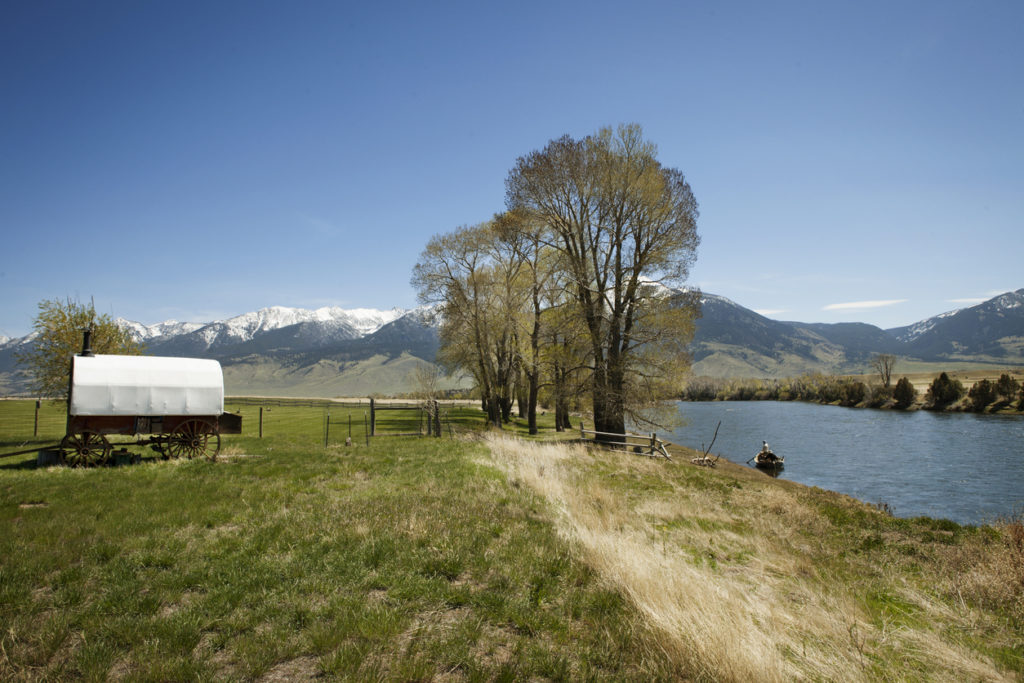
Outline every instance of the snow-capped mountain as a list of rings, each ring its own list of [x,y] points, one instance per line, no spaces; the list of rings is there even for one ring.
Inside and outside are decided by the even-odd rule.
[[[956,309],[912,324],[908,326],[898,328],[894,328],[888,331],[900,341],[908,343],[913,341],[933,329],[942,320],[958,314],[962,309]]]
[[[203,327],[206,324],[200,323],[180,322],[171,320],[147,326],[140,323],[122,318],[118,318],[114,321],[121,327],[128,330],[136,341],[145,342],[151,339],[168,336],[175,336],[192,332]]]
[[[1020,355],[1024,333],[1024,288],[1002,294],[977,305],[945,313],[905,327],[886,330],[903,343],[907,354],[922,358],[980,355],[996,358]]]
[[[218,321],[204,323],[168,321],[148,326],[136,322],[119,319],[118,323],[130,330],[136,340],[145,343],[152,353],[157,349],[167,354],[204,352],[220,347],[243,345],[282,330],[288,330],[296,334],[277,334],[279,341],[300,339],[325,341],[361,338],[407,313],[404,309],[396,308],[386,311],[366,308],[344,309],[337,307],[325,307],[313,310],[277,306],[273,306]]]

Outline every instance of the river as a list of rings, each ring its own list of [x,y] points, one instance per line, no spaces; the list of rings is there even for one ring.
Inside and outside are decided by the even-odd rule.
[[[926,516],[949,519],[964,524],[981,524],[1024,512],[1024,417],[860,409],[791,402],[679,402],[679,409],[687,424],[667,436],[670,441],[694,448],[709,445],[719,419],[722,425],[712,451],[736,463],[745,463],[765,441],[787,461],[779,477],[844,493],[869,503],[886,503],[898,517]]]

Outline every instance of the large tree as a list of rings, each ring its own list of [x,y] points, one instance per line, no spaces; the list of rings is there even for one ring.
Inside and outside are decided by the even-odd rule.
[[[627,418],[642,419],[642,408],[670,394],[687,364],[685,346],[692,337],[694,319],[698,313],[696,293],[677,290],[685,281],[699,242],[696,227],[698,205],[681,171],[659,164],[654,144],[644,140],[639,125],[626,125],[577,140],[567,136],[551,141],[545,148],[520,158],[506,179],[508,209],[524,214],[545,227],[545,243],[556,252],[566,272],[574,307],[587,332],[591,368],[590,387],[595,427],[600,432],[624,433]]]
[[[543,323],[549,316],[545,315],[545,297],[550,285],[557,277],[558,267],[557,256],[544,242],[544,227],[525,212],[509,211],[495,217],[494,226],[496,240],[495,251],[516,264],[516,274],[522,283],[520,289],[526,296],[520,303],[519,312],[520,363],[523,385],[520,389],[520,413],[527,418],[529,434],[538,434],[537,409],[539,395],[542,385],[542,369]]]
[[[39,311],[33,323],[35,337],[28,349],[17,356],[19,362],[27,367],[33,376],[33,390],[42,398],[66,398],[69,386],[70,357],[82,350],[83,332],[91,328],[91,349],[98,354],[140,355],[144,349],[131,336],[127,329],[122,328],[107,314],[97,314],[91,302],[87,305],[77,301],[53,299],[41,301],[38,305]]]
[[[459,228],[452,233],[435,236],[429,241],[413,271],[412,282],[422,302],[442,304],[442,320],[438,361],[450,371],[458,368],[472,373],[491,423],[500,426],[502,420],[510,417],[515,382],[519,374],[518,334],[516,317],[523,295],[519,273],[522,264],[509,249],[502,247],[491,222],[476,226]]]

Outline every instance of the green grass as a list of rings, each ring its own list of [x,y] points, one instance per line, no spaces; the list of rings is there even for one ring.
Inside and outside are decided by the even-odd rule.
[[[226,438],[224,456],[218,461],[147,461],[131,467],[84,469],[32,468],[28,458],[0,464],[0,679],[238,680],[264,676],[415,680],[444,675],[466,680],[671,679],[674,669],[630,605],[602,582],[555,532],[543,503],[480,462],[484,445],[463,440],[391,437],[348,448],[306,436],[317,423],[317,409],[278,425],[277,436]],[[477,417],[467,410],[468,427]]]
[[[929,518],[901,519],[834,493],[776,480],[725,462],[713,470],[688,465],[689,453],[676,449],[675,462],[596,451],[558,465],[545,461],[511,474],[486,441],[447,437],[486,429],[478,405],[450,407],[444,438],[379,436],[366,443],[361,427],[365,407],[281,401],[263,405],[264,438],[258,438],[259,404],[227,404],[243,413],[244,435],[226,437],[218,462],[145,460],[139,465],[90,469],[36,468],[33,454],[0,461],[0,680],[290,680],[319,676],[329,680],[648,680],[694,678],[738,680],[744,648],[704,650],[694,644],[719,632],[716,642],[735,643],[745,629],[763,629],[777,649],[774,666],[824,679],[841,670],[860,680],[929,679],[947,665],[926,654],[947,646],[1018,678],[1024,669],[1024,526],[972,527]],[[564,524],[573,508],[537,488],[558,475],[582,522],[626,545],[601,561]],[[0,453],[33,443],[34,401],[1,401]],[[693,637],[659,627],[651,615],[671,602],[682,611],[678,625],[716,609],[736,621],[712,620]],[[63,405],[43,405],[37,443],[51,443],[63,433]],[[648,591],[653,603],[640,601],[640,571],[665,566],[665,582]],[[759,600],[769,621],[749,620],[747,609]],[[526,422],[516,419],[503,431],[525,437]],[[834,653],[821,667],[803,652]],[[671,590],[693,590],[688,600],[670,601]],[[394,412],[404,430],[416,416]],[[629,567],[644,552],[658,561]],[[555,437],[546,414],[541,439]],[[344,445],[351,415],[354,445]],[[680,576],[696,577],[689,585],[670,583]],[[328,444],[323,445],[328,409],[331,423]]]

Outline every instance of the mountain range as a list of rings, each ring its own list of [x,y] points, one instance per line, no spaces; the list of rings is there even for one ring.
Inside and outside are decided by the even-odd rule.
[[[325,308],[311,310],[274,306],[221,321],[199,323],[170,321],[148,326],[125,320],[117,321],[145,345],[148,354],[215,358],[223,365],[228,394],[291,396],[347,396],[409,392],[414,368],[433,361],[438,347],[439,316],[429,307],[390,310]],[[869,372],[871,358],[878,353],[896,354],[904,364],[963,364],[1024,365],[1024,288],[974,306],[938,315],[908,326],[886,330],[864,323],[803,323],[772,320],[721,296],[702,294],[702,314],[690,347],[694,374],[721,377],[782,377],[817,371],[844,374]],[[0,340],[0,396],[27,392],[28,378],[15,361],[14,352],[32,343],[33,335],[18,339]]]
[[[694,374],[718,377],[782,377],[817,371],[826,373],[849,374],[869,372],[872,357],[880,353],[896,354],[905,366],[944,364],[948,366],[973,364],[1024,365],[1024,289],[1000,295],[977,305],[941,314],[904,327],[885,329],[864,323],[808,323],[777,321],[764,317],[725,298],[707,294],[702,297],[702,315],[690,347]]]

